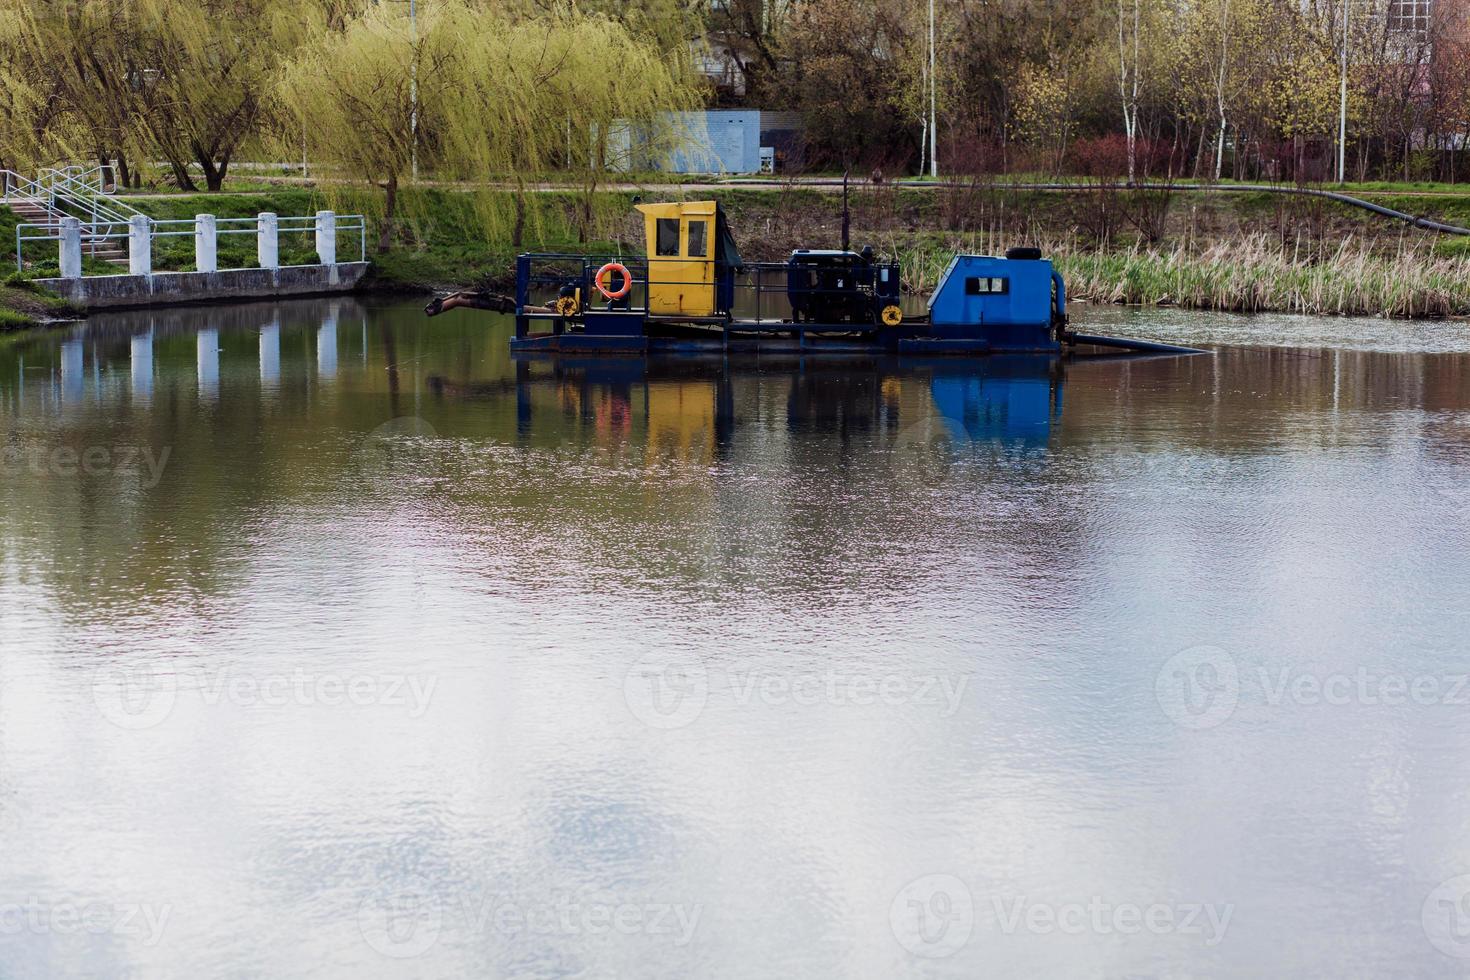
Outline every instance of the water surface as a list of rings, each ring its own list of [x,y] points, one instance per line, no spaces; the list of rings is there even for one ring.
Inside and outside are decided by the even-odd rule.
[[[1221,345],[1211,357],[1085,361],[511,360],[504,319],[460,312],[426,322],[415,306],[333,300],[101,316],[84,326],[0,341],[0,975],[821,976],[1426,975],[1470,970],[1470,622],[1470,350],[1465,325],[1082,311],[1088,329]]]

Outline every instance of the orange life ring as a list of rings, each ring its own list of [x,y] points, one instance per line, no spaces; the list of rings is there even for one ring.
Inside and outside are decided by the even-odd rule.
[[[610,300],[616,300],[625,297],[631,291],[632,278],[626,267],[618,262],[608,262],[599,269],[594,278],[594,283],[603,296]],[[622,285],[620,289],[612,292],[603,281],[613,271],[619,272],[622,277]]]

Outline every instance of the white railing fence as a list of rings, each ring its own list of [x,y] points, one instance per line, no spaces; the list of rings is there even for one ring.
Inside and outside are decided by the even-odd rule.
[[[313,234],[317,261],[303,265],[337,265],[339,239],[345,234],[358,245],[357,262],[366,261],[366,220],[362,214],[340,215],[326,209],[309,216],[280,216],[266,211],[254,217],[220,218],[206,213],[190,219],[154,219],[140,213],[125,215],[115,212],[89,222],[68,214],[55,223],[23,223],[16,226],[16,268],[24,270],[26,243],[55,242],[61,278],[83,277],[82,256],[87,249],[95,256],[100,251],[115,254],[126,250],[129,275],[151,275],[154,270],[154,245],[164,238],[193,237],[195,272],[237,271],[218,268],[218,247],[220,235],[255,235],[257,265],[235,268],[280,268],[280,234]]]

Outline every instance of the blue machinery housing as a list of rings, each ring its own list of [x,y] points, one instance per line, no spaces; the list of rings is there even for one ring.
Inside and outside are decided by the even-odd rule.
[[[517,257],[514,299],[465,292],[430,304],[430,316],[458,306],[505,310],[516,315],[512,351],[596,355],[722,352],[775,352],[815,354],[980,355],[999,353],[1053,354],[1078,344],[1156,353],[1199,353],[1193,349],[1142,341],[1075,334],[1068,330],[1064,281],[1037,249],[1012,249],[1004,256],[955,255],[942,275],[924,313],[913,316],[902,311],[899,265],[876,259],[870,247],[861,251],[797,249],[786,262],[743,262],[716,201],[639,204],[645,223],[646,253],[642,259],[531,253]]]

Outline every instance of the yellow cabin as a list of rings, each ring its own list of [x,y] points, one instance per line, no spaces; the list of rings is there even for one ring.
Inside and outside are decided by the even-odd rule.
[[[650,315],[714,316],[729,305],[718,303],[716,267],[717,258],[726,268],[739,262],[734,245],[715,201],[696,201],[637,205],[644,218],[648,267],[647,310]]]

